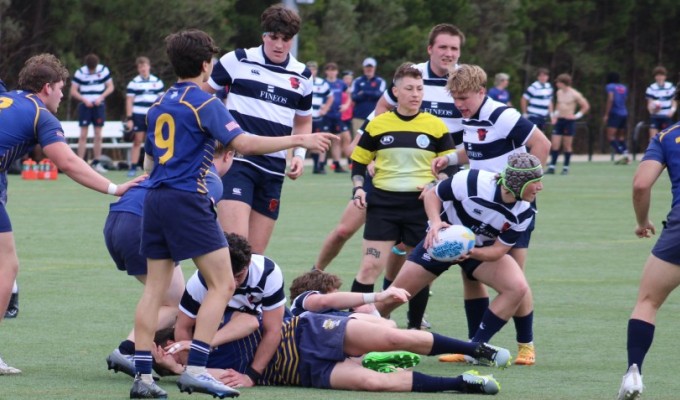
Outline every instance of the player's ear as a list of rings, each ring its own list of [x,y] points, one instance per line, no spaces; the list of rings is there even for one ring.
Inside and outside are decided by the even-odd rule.
[[[41,89],[40,92],[46,95],[50,95],[54,89],[50,83],[45,83]]]

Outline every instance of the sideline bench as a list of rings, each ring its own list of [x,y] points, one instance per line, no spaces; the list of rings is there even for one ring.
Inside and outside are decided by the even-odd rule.
[[[102,149],[112,149],[114,155],[113,159],[124,160],[129,161],[131,147],[133,143],[127,142],[123,139],[122,123],[119,121],[106,121],[102,129]],[[80,128],[77,121],[61,121],[67,143],[74,151],[78,149],[78,140],[80,136]],[[88,134],[86,148],[93,149],[94,128],[90,125],[88,128]],[[125,151],[125,157],[120,157],[120,150]]]

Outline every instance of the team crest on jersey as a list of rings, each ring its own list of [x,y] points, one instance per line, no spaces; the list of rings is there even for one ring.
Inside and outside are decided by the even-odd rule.
[[[254,298],[256,297],[251,294],[247,296],[247,300],[250,304],[254,304],[256,299]]]
[[[500,231],[501,233],[505,232],[510,229],[510,224],[507,222],[505,222],[501,228]]]
[[[479,141],[485,141],[488,131],[486,129],[482,128],[478,128],[477,131]]]
[[[323,323],[322,325],[323,329],[328,330],[332,330],[339,326],[340,324],[340,320],[326,319]]]
[[[296,77],[291,77],[289,78],[291,86],[294,89],[298,89],[300,85],[300,80]]]
[[[423,148],[423,149],[428,147],[430,143],[430,139],[426,136],[428,135],[420,134],[416,139],[416,145],[417,143],[418,147]]]
[[[394,141],[394,137],[390,135],[385,135],[380,139],[380,143],[383,145],[389,145],[393,143]]]

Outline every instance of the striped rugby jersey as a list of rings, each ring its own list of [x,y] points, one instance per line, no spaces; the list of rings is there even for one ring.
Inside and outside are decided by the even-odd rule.
[[[82,97],[89,101],[93,101],[100,97],[104,92],[106,88],[106,83],[112,80],[108,67],[101,64],[98,64],[94,71],[91,73],[87,66],[83,66],[75,72],[72,79],[74,83],[78,84],[78,91]]]
[[[128,83],[126,90],[128,97],[134,97],[132,112],[136,114],[146,115],[151,106],[164,91],[164,86],[162,81],[157,77],[150,74],[148,78],[144,79],[141,75],[138,75]]]
[[[522,96],[528,101],[527,114],[542,117],[548,117],[549,111],[549,106],[553,98],[553,88],[549,82],[543,83],[537,80],[528,87]]]
[[[661,106],[659,112],[653,115],[668,116],[668,115],[672,107],[672,103],[675,93],[676,87],[671,83],[667,81],[663,85],[659,85],[655,82],[650,85],[646,90],[645,97],[648,99],[655,100],[659,101]]]

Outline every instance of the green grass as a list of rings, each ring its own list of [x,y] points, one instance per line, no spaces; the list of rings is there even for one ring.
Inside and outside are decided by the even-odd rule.
[[[636,298],[639,275],[654,240],[638,240],[633,233],[635,223],[630,197],[634,166],[614,166],[608,163],[575,163],[569,176],[547,176],[539,200],[540,212],[526,270],[535,298],[535,337],[538,364],[531,367],[512,367],[504,371],[479,370],[494,373],[503,386],[499,397],[509,399],[613,399],[626,366],[626,324]],[[106,251],[101,233],[111,197],[85,190],[62,175],[57,182],[25,181],[11,176],[8,207],[13,222],[20,261],[20,314],[16,320],[4,320],[0,329],[0,353],[7,362],[25,371],[20,377],[0,377],[0,399],[126,399],[131,381],[127,376],[107,371],[104,359],[129,331],[142,286],[115,268]],[[348,175],[307,175],[298,181],[286,182],[281,217],[267,253],[283,267],[287,282],[310,268],[327,233],[334,227],[350,196],[350,183]],[[671,295],[658,317],[655,341],[645,363],[645,399],[677,399],[680,386],[675,379],[680,333],[678,294]],[[454,268],[435,283],[427,315],[437,332],[464,338],[467,332],[462,303],[460,275]],[[414,399],[412,394],[381,394],[290,388],[254,388],[241,391],[245,399],[295,398],[300,399]],[[361,235],[352,239],[329,270],[342,276],[347,290],[359,264]],[[658,228],[670,207],[670,186],[664,173],[654,192],[652,216]],[[465,366],[438,363],[435,358],[425,358],[417,370],[426,373],[451,376],[467,370]],[[516,351],[512,322],[494,338],[494,343]],[[202,397],[180,394],[171,377],[160,381],[173,399]],[[399,324],[405,324],[403,308],[393,314]],[[191,261],[182,263],[186,277],[194,270]],[[443,394],[418,394],[416,398],[444,398]],[[125,181],[123,172],[110,174],[115,181]],[[455,398],[474,398],[457,394]]]

